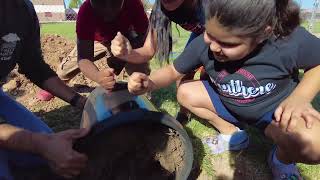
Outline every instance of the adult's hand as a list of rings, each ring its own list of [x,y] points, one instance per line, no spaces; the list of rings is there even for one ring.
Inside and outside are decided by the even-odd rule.
[[[73,142],[77,139],[85,136],[90,130],[86,128],[81,129],[72,129],[53,134],[48,135],[47,140],[41,150],[41,155],[49,161],[50,166],[55,173],[65,178],[71,178],[80,174],[81,170],[86,166],[87,160],[86,155],[80,153],[74,150],[73,149]]]

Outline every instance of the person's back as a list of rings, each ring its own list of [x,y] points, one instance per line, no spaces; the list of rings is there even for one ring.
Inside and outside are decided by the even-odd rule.
[[[45,69],[49,67],[48,65],[43,62],[32,64],[32,61],[36,61],[41,58],[41,50],[39,44],[39,38],[37,33],[39,33],[39,27],[37,17],[34,12],[33,7],[30,1],[26,1],[22,0],[18,1],[16,0],[10,1],[6,0],[0,2],[0,25],[1,23],[0,32],[0,79],[4,79],[15,66],[17,62],[20,66],[19,67],[20,72],[24,73],[27,77],[37,82],[43,81],[46,77],[54,75],[54,71],[46,71]],[[37,51],[29,50],[35,48]],[[38,72],[34,70],[38,68]],[[36,66],[41,66],[40,68]],[[29,53],[34,52],[36,53]]]

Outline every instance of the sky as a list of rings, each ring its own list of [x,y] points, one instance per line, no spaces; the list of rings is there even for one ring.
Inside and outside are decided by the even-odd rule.
[[[313,4],[314,0],[296,0],[301,6],[303,9],[309,9],[313,7]],[[68,7],[70,0],[65,0],[65,3],[67,7]],[[149,0],[150,3],[154,3],[155,0]]]

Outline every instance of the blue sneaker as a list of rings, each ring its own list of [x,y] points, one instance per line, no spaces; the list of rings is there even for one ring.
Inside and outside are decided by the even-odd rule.
[[[221,134],[220,134],[215,137],[211,137],[204,139],[203,143],[208,145],[212,153],[213,154],[215,155],[220,154],[226,151],[235,151],[242,150],[247,148],[249,144],[249,138],[246,134],[246,136],[242,142],[236,144],[232,144],[222,138]]]
[[[298,169],[296,166],[296,164],[287,164],[289,165],[283,164],[276,164],[273,159],[275,155],[276,149],[276,147],[273,147],[271,151],[268,158],[268,164],[271,169],[273,176],[273,180],[303,180],[303,179],[300,174]]]

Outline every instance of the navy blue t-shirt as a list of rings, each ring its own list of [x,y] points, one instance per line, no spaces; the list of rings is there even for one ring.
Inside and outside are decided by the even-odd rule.
[[[194,33],[199,34],[203,33],[205,30],[205,17],[204,10],[202,6],[202,2],[201,0],[196,3],[197,4],[190,3],[190,1],[185,0],[178,8],[172,11],[167,11],[162,5],[161,8],[162,12],[173,22],[180,25],[182,28],[186,30]]]
[[[203,65],[206,71],[209,75],[212,83],[212,87],[219,95],[223,103],[231,113],[240,119],[249,122],[253,122],[262,116],[267,112],[275,109],[296,87],[298,82],[297,77],[299,68],[307,70],[320,64],[320,52],[318,49],[320,46],[320,39],[319,39],[301,27],[297,27],[289,36],[281,39],[268,39],[242,61],[223,63],[216,61],[209,48],[205,43],[202,35],[192,41],[188,47],[184,51],[174,62],[175,69],[182,74],[186,74]]]

